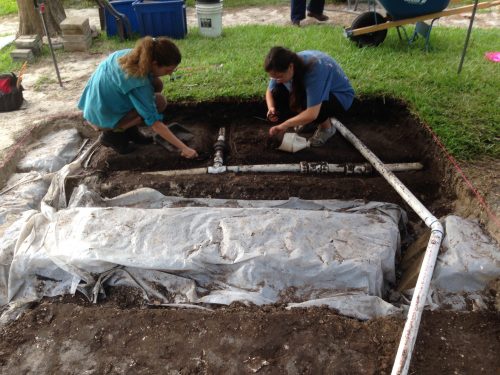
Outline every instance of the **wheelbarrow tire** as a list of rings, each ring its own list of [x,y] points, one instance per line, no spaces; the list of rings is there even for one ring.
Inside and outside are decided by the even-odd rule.
[[[385,40],[387,33],[387,29],[355,36],[350,36],[350,39],[357,44],[358,47],[374,46],[378,46]],[[352,23],[351,30],[371,26],[378,24],[385,23],[386,20],[381,14],[372,12],[366,12],[359,15]]]

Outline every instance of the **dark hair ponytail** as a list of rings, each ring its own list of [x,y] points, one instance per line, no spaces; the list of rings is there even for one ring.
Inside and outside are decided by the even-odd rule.
[[[289,67],[293,63],[294,71],[292,85],[290,96],[290,107],[293,111],[298,112],[304,110],[303,105],[305,101],[306,95],[305,91],[304,78],[309,68],[309,64],[305,64],[303,60],[294,52],[286,48],[277,46],[271,48],[264,61],[264,68],[266,72],[285,72]]]
[[[169,39],[165,37],[154,38],[147,36],[138,40],[133,50],[119,59],[122,68],[129,76],[138,77],[145,77],[150,71],[152,62],[156,61],[159,66],[177,66],[181,60],[181,54],[177,46]]]

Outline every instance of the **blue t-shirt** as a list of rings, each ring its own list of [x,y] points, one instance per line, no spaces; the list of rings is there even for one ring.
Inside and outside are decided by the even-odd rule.
[[[79,101],[78,106],[83,112],[83,117],[88,121],[93,124],[103,128],[114,128],[121,119],[134,108],[144,120],[147,126],[151,126],[154,122],[163,120],[163,115],[158,113],[157,109],[152,81],[152,77],[131,77],[126,75],[119,63],[118,59],[132,50],[128,49],[118,51],[113,53],[100,63],[98,67],[91,77],[86,86]]]
[[[310,64],[305,76],[304,81],[307,99],[307,108],[315,106],[329,99],[330,94],[333,94],[338,100],[344,109],[348,110],[352,104],[355,93],[345,73],[334,59],[321,51],[308,50],[296,53],[306,64]],[[271,91],[276,85],[276,81],[271,79],[268,86]],[[290,92],[291,84],[284,84]]]

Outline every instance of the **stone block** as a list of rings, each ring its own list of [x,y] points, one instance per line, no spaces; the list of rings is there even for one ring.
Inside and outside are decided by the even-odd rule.
[[[15,45],[17,49],[31,49],[34,55],[37,56],[41,54],[42,48],[42,40],[39,35],[25,35],[18,37],[15,41]]]
[[[35,59],[35,57],[32,50],[30,49],[14,49],[10,54],[13,61],[18,61],[25,62],[23,61],[33,62]]]
[[[63,44],[64,46],[64,50],[69,52],[82,51],[88,51],[92,43],[92,38],[90,34],[88,36],[78,35],[74,35],[67,39],[68,35],[64,36]]]
[[[62,21],[60,25],[62,32],[63,36],[70,35],[84,35],[86,36],[91,34],[90,24],[89,23],[89,19],[84,17],[69,17]]]

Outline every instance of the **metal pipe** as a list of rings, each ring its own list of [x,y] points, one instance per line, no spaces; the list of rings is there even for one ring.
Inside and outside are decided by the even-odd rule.
[[[55,55],[54,50],[46,23],[45,14],[45,5],[44,1],[40,1],[39,0],[35,1],[35,6],[39,11],[44,31],[47,37],[48,43],[56,73],[60,87],[63,87],[57,62]]]
[[[301,162],[292,164],[273,164],[251,165],[229,166],[211,166],[207,168],[199,168],[180,170],[174,170],[150,172],[144,172],[141,174],[152,175],[173,176],[207,174],[219,174],[228,172],[239,173],[294,173],[313,174],[342,173],[348,175],[370,175],[374,172],[372,166],[368,163],[358,163],[332,164],[325,162]],[[422,163],[396,163],[394,164],[385,164],[384,167],[391,171],[412,171],[424,169]]]
[[[389,183],[410,206],[431,230],[431,235],[428,243],[411,302],[407,318],[392,371],[391,375],[406,375],[408,371],[413,350],[417,335],[422,313],[432,277],[433,272],[443,235],[443,227],[437,218],[430,213],[430,212],[392,172],[388,170],[376,155],[372,152],[351,132],[342,124],[337,121],[332,124],[373,166]]]
[[[463,50],[459,64],[457,74],[460,74],[463,64],[469,41],[475,17],[478,4],[478,0],[475,0],[469,25],[464,44]]]

